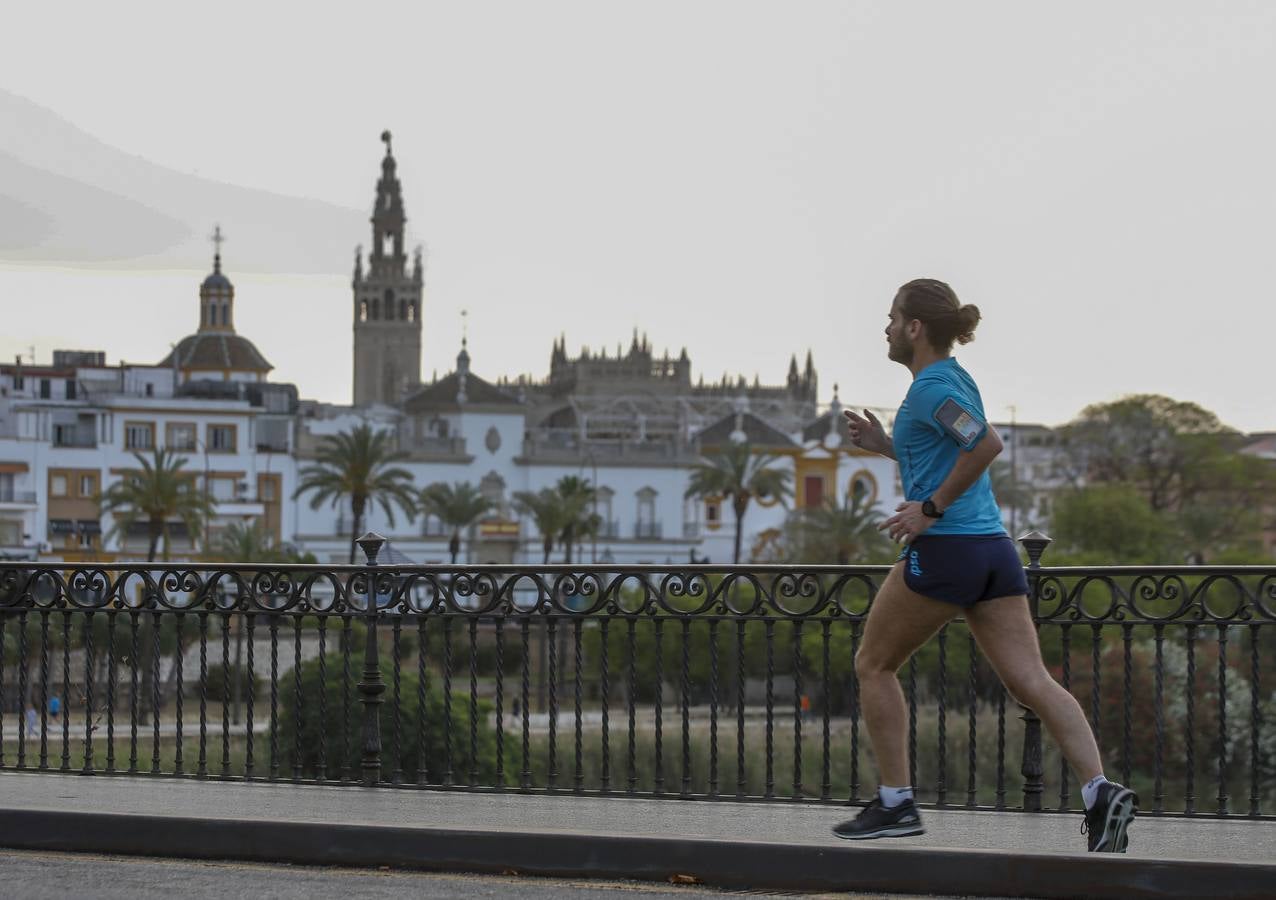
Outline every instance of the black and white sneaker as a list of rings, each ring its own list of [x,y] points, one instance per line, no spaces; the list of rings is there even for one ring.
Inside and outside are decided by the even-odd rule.
[[[1138,811],[1138,799],[1136,793],[1116,782],[1108,782],[1101,785],[1095,803],[1086,813],[1081,829],[1088,837],[1088,852],[1124,853],[1128,845],[1128,829]]]
[[[859,813],[857,817],[835,826],[832,831],[837,837],[850,840],[861,840],[885,837],[896,837],[925,834],[925,830],[913,801],[909,798],[896,806],[886,808],[878,797]]]

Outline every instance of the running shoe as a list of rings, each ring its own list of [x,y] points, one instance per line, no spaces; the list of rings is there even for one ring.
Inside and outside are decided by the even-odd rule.
[[[912,799],[905,800],[897,806],[886,808],[877,797],[854,818],[834,827],[833,832],[837,837],[850,840],[859,840],[924,834],[925,830]]]
[[[1128,845],[1128,829],[1138,809],[1138,798],[1134,792],[1118,783],[1108,782],[1101,785],[1094,805],[1086,812],[1081,831],[1088,836],[1088,852],[1124,853]]]

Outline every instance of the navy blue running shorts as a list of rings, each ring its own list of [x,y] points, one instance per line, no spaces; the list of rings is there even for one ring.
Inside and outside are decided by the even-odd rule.
[[[1028,594],[1028,586],[1024,568],[1015,545],[1006,534],[996,535],[921,535],[905,547],[900,557],[904,562],[904,580],[910,590],[927,597],[969,608],[981,601]]]

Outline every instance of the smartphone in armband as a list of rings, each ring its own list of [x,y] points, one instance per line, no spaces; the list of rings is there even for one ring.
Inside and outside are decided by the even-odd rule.
[[[936,411],[934,417],[948,435],[964,450],[970,450],[986,432],[986,423],[951,398],[947,398]]]

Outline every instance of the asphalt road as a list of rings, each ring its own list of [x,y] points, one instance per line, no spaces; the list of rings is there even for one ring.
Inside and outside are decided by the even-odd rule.
[[[419,872],[306,867],[0,850],[0,900],[59,900],[70,897],[104,900],[170,900],[174,897],[216,900],[248,896],[258,900],[292,900],[410,898],[437,900],[445,898],[517,897],[529,900],[637,900],[641,898],[685,898],[697,900],[735,896],[776,897],[797,895],[715,891],[701,887],[650,883],[579,881]],[[800,896],[867,899],[882,896],[861,894],[807,895]],[[901,895],[890,895],[890,900],[901,900]]]

